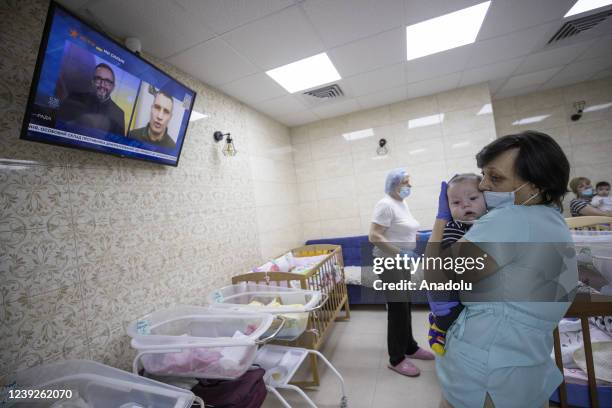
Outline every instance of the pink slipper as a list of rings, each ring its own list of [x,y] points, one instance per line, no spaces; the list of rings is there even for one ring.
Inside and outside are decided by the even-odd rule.
[[[407,357],[395,366],[393,366],[390,364],[387,366],[391,369],[399,373],[406,376],[413,377],[419,376],[420,372],[419,368],[414,365]]]
[[[424,360],[434,360],[436,356],[432,353],[421,348],[417,348],[419,349],[414,353],[410,355],[407,355],[407,357],[415,359]]]

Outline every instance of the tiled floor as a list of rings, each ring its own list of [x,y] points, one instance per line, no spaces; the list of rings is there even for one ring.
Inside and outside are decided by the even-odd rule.
[[[339,322],[335,324],[330,337],[321,351],[340,372],[345,380],[349,404],[349,408],[390,408],[401,407],[438,408],[440,393],[435,373],[433,361],[414,361],[421,370],[421,376],[414,378],[408,378],[395,373],[387,368],[386,333],[386,312],[383,306],[355,309],[351,311],[351,322]],[[321,386],[306,392],[320,408],[339,407],[340,395],[340,388],[335,376],[328,370],[321,370]],[[427,331],[427,310],[422,308],[415,308],[412,314],[414,336],[420,346],[427,347],[426,335]],[[292,391],[281,391],[293,408],[309,407],[304,400]],[[268,395],[264,408],[282,407],[281,403],[272,395]]]

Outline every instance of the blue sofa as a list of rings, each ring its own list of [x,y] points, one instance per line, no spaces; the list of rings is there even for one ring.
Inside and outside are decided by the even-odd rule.
[[[308,240],[305,245],[314,244],[330,244],[342,246],[344,266],[363,266],[362,258],[372,253],[373,246],[369,241],[366,235],[343,237],[322,239]],[[351,305],[360,304],[386,304],[384,294],[369,287],[358,285],[348,284],[347,286],[349,301]],[[420,254],[424,253],[427,241],[431,233],[430,229],[417,232],[417,243],[416,252]]]

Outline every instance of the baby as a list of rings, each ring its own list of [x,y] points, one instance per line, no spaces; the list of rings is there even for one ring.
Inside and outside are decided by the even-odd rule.
[[[592,198],[591,205],[596,208],[603,211],[612,211],[612,197],[609,197],[610,189],[610,183],[605,181],[601,181],[596,184],[596,195]]]
[[[453,219],[446,224],[440,248],[445,249],[465,235],[472,223],[486,213],[486,206],[483,193],[477,188],[482,178],[474,173],[458,174],[449,180],[447,190],[447,198]],[[446,332],[459,315],[464,306],[459,301],[458,292],[449,292],[445,297],[452,302],[457,300],[458,304],[445,313],[436,315],[431,312],[429,316],[430,326],[428,338],[432,350],[442,356],[445,352],[444,348]]]

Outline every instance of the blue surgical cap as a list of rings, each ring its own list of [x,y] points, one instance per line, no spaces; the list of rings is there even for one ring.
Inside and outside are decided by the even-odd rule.
[[[386,178],[385,185],[385,193],[389,194],[393,192],[395,189],[401,182],[407,174],[405,168],[396,168],[398,169],[391,170],[388,174]]]

